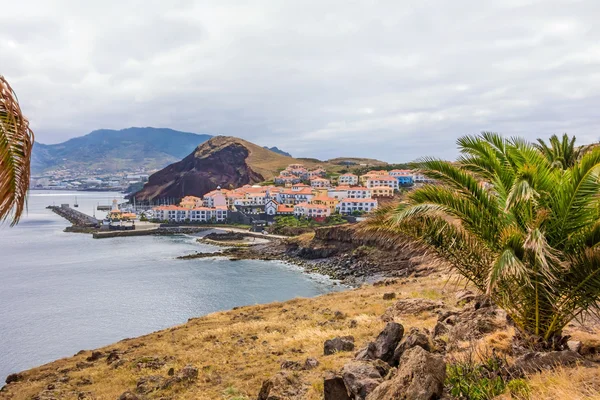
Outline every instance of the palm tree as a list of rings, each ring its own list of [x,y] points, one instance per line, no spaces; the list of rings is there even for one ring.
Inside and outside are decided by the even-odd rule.
[[[494,133],[485,132],[478,136],[464,136],[457,141],[462,155],[455,163],[432,159],[422,160],[420,170],[440,183],[415,190],[408,197],[408,202],[380,213],[367,223],[365,229],[378,235],[390,237],[400,234],[408,235],[433,250],[435,254],[482,291],[486,292],[496,304],[505,309],[522,333],[537,336],[546,341],[559,338],[565,325],[587,310],[597,310],[600,303],[600,207],[598,199],[600,164],[600,148],[593,149],[565,169],[555,168],[550,160],[533,145],[519,138],[506,139]]]
[[[550,147],[547,145],[543,139],[537,139],[538,143],[533,145],[544,154],[553,165],[563,169],[569,168],[575,164],[581,155],[581,149],[575,146],[576,137],[574,135],[571,139],[566,133],[562,135],[562,140],[556,135],[552,135],[549,140]]]
[[[16,95],[4,77],[0,75],[0,221],[4,221],[10,216],[12,220],[11,226],[17,223],[26,205],[26,198],[30,177],[30,160],[34,137],[33,133],[29,127],[29,121],[22,115]]]

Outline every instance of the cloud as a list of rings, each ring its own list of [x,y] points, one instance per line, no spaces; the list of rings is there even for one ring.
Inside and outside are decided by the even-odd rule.
[[[338,0],[268,1],[136,1],[132,0],[93,2],[32,0],[7,4],[0,15],[0,72],[10,80],[41,142],[54,143],[100,128],[123,128],[131,126],[158,126],[197,132],[239,136],[262,145],[276,145],[296,155],[324,158],[348,155],[378,158],[390,161],[408,161],[424,155],[454,158],[456,137],[485,130],[531,138],[565,132],[576,134],[582,143],[599,140],[597,113],[600,102],[600,30],[595,22],[600,16],[600,4],[592,0],[570,1],[565,0],[484,2],[471,0],[448,2],[443,0],[350,2]]]

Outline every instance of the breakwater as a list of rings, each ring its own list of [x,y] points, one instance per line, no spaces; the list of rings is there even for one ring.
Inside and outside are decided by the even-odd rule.
[[[135,236],[158,235],[190,234],[205,231],[213,228],[203,226],[203,227],[184,227],[162,227],[145,229],[141,229],[122,231],[99,231],[93,233],[93,238],[97,239],[118,237]]]
[[[62,205],[60,206],[48,206],[47,208],[66,219],[74,225],[72,226],[81,227],[99,227],[99,221],[95,218],[81,212],[73,209],[66,205]]]

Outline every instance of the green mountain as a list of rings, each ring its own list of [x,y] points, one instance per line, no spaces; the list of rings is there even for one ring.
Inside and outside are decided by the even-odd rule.
[[[62,143],[49,145],[35,143],[32,156],[32,172],[36,175],[45,171],[67,168],[75,172],[94,171],[98,173],[107,172],[107,173],[125,170],[134,170],[140,167],[148,169],[160,169],[185,157],[199,145],[212,137],[211,135],[183,132],[165,128],[136,127],[119,130],[113,130],[103,129],[94,131],[84,136],[71,139]]]

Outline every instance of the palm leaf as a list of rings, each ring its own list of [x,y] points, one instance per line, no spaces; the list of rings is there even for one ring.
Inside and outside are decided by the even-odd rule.
[[[22,114],[16,95],[4,77],[0,75],[0,221],[4,221],[11,216],[12,221],[11,225],[16,224],[25,209],[27,192],[30,179],[30,160],[34,137],[33,133],[29,127],[29,122]]]

